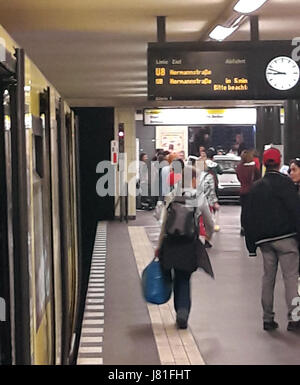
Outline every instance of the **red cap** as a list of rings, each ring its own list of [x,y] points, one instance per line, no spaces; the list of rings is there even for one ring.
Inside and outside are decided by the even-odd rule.
[[[265,166],[268,161],[273,161],[274,164],[280,165],[281,161],[281,155],[280,151],[276,148],[269,148],[268,150],[264,151],[263,156],[263,162]]]

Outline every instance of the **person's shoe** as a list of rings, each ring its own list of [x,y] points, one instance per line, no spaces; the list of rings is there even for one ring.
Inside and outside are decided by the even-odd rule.
[[[183,310],[179,310],[177,313],[176,320],[177,327],[180,329],[187,329],[187,321],[188,315],[187,311]]]
[[[299,331],[300,329],[300,320],[298,321],[289,321],[287,326],[287,330],[290,331]]]
[[[187,321],[182,319],[177,319],[176,322],[178,329],[187,329]]]
[[[212,246],[209,241],[205,240],[205,242],[204,247],[207,248],[211,248]]]
[[[278,324],[278,323],[273,320],[274,321],[268,322],[264,322],[263,325],[263,329],[267,331],[269,331],[277,329],[279,325]]]

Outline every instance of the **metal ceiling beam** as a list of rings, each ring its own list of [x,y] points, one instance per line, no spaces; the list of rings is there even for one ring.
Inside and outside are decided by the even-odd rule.
[[[250,18],[250,27],[251,41],[258,41],[259,39],[259,16],[257,15],[251,15]]]
[[[157,41],[162,43],[165,42],[166,42],[166,16],[157,16]]]

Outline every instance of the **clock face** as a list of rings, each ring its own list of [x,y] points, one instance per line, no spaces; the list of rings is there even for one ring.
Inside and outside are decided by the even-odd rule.
[[[298,83],[300,76],[299,66],[295,61],[288,57],[284,56],[280,56],[273,59],[268,65],[266,69],[266,78],[269,84],[274,88],[278,90],[288,90],[294,87]]]

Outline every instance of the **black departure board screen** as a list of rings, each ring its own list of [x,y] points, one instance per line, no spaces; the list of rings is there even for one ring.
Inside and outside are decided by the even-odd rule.
[[[299,66],[291,57],[293,48],[290,42],[260,42],[256,44],[248,42],[229,42],[224,43],[181,44],[171,43],[150,43],[148,47],[148,100],[223,100],[230,99],[234,100],[261,99],[284,99],[300,97]]]

